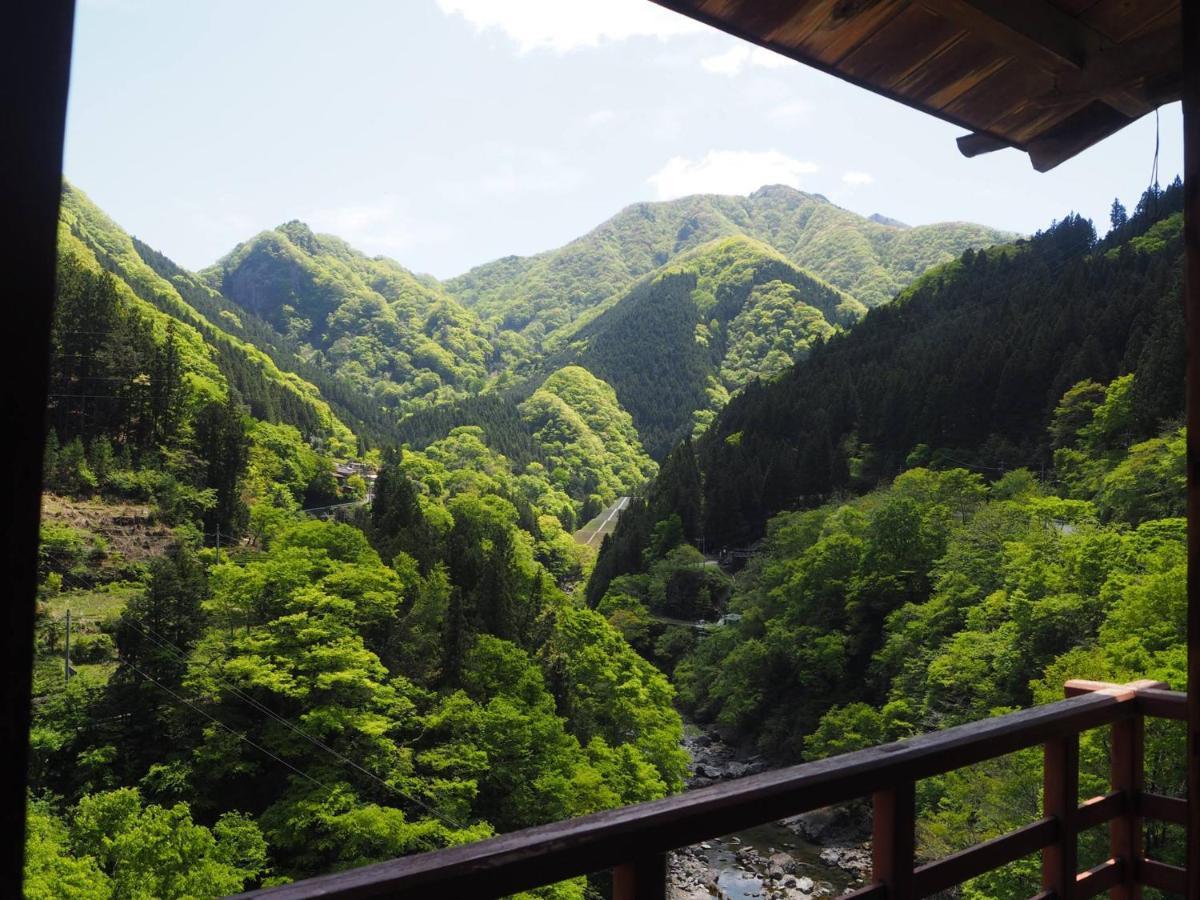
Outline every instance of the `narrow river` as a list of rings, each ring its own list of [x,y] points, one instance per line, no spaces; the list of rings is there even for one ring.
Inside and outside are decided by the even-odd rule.
[[[750,828],[674,853],[671,865],[671,894],[672,900],[705,900],[716,897],[725,900],[800,900],[841,895],[846,889],[862,885],[861,877],[833,863],[839,860],[865,860],[867,855],[856,835],[835,842],[833,847],[813,843],[792,827],[776,822]],[[686,723],[683,746],[692,757],[695,773],[692,788],[766,768],[758,757],[743,758],[713,735],[706,735],[692,723]]]

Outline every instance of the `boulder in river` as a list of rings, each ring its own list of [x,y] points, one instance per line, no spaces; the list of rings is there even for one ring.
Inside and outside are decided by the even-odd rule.
[[[782,852],[778,852],[771,855],[768,862],[768,872],[777,877],[794,873],[796,866],[796,861],[790,854]]]
[[[864,808],[854,805],[822,808],[785,819],[782,823],[808,842],[826,846],[844,846],[858,844],[869,838],[871,829],[870,816]]]
[[[871,854],[868,850],[853,847],[849,848],[827,847],[821,851],[819,859],[826,865],[842,869],[865,879],[871,870],[872,863]]]

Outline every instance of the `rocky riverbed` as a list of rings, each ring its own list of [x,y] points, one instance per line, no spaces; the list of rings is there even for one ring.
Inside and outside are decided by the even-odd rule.
[[[798,900],[836,896],[862,884],[869,873],[870,857],[867,828],[862,814],[850,809],[827,809],[756,827],[674,852],[670,860],[670,895],[673,900],[749,900],[755,898]],[[687,788],[697,788],[767,770],[768,765],[760,756],[743,756],[715,735],[689,725],[683,745],[692,757],[694,774]]]

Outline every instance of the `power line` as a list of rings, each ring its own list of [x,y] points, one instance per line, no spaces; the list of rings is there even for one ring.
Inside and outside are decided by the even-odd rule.
[[[180,695],[137,667],[126,659],[119,657],[119,661],[173,697],[178,701],[188,706],[233,735],[273,759],[320,788],[325,788],[324,784],[260,745],[207,712],[187,698]]]
[[[286,727],[319,749],[329,754],[342,763],[351,767],[372,780],[383,788],[420,807],[446,825],[462,831],[465,827],[419,799],[395,787],[361,765],[345,756],[319,739],[311,735],[290,720],[275,712],[264,704],[214,673],[210,673],[214,680],[253,708]],[[143,621],[126,612],[124,618],[134,629],[161,648],[174,655],[178,661],[187,663],[187,656],[179,647],[157,633]],[[146,630],[139,629],[138,624],[142,625]]]

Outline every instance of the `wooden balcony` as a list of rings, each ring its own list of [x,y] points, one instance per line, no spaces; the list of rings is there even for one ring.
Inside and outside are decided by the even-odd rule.
[[[848,897],[896,900],[927,897],[1034,853],[1041,853],[1043,889],[1036,900],[1081,900],[1104,892],[1128,900],[1140,897],[1143,885],[1182,896],[1187,890],[1185,869],[1144,857],[1142,846],[1143,819],[1186,825],[1186,801],[1143,791],[1144,717],[1187,720],[1186,695],[1152,682],[1117,685],[1070,681],[1062,701],[881,746],[753,776],[667,798],[510,833],[476,843],[408,857],[245,895],[283,900],[308,897],[471,898],[496,897],[611,868],[616,900],[665,897],[667,851],[821,807],[871,796],[873,800],[873,882]],[[1039,744],[1044,748],[1044,817],[1008,834],[921,866],[915,865],[915,782]],[[1078,796],[1079,734],[1101,726],[1111,728],[1111,791],[1080,803]],[[1077,835],[1099,825],[1109,828],[1111,855],[1102,865],[1080,872],[1077,860]]]

